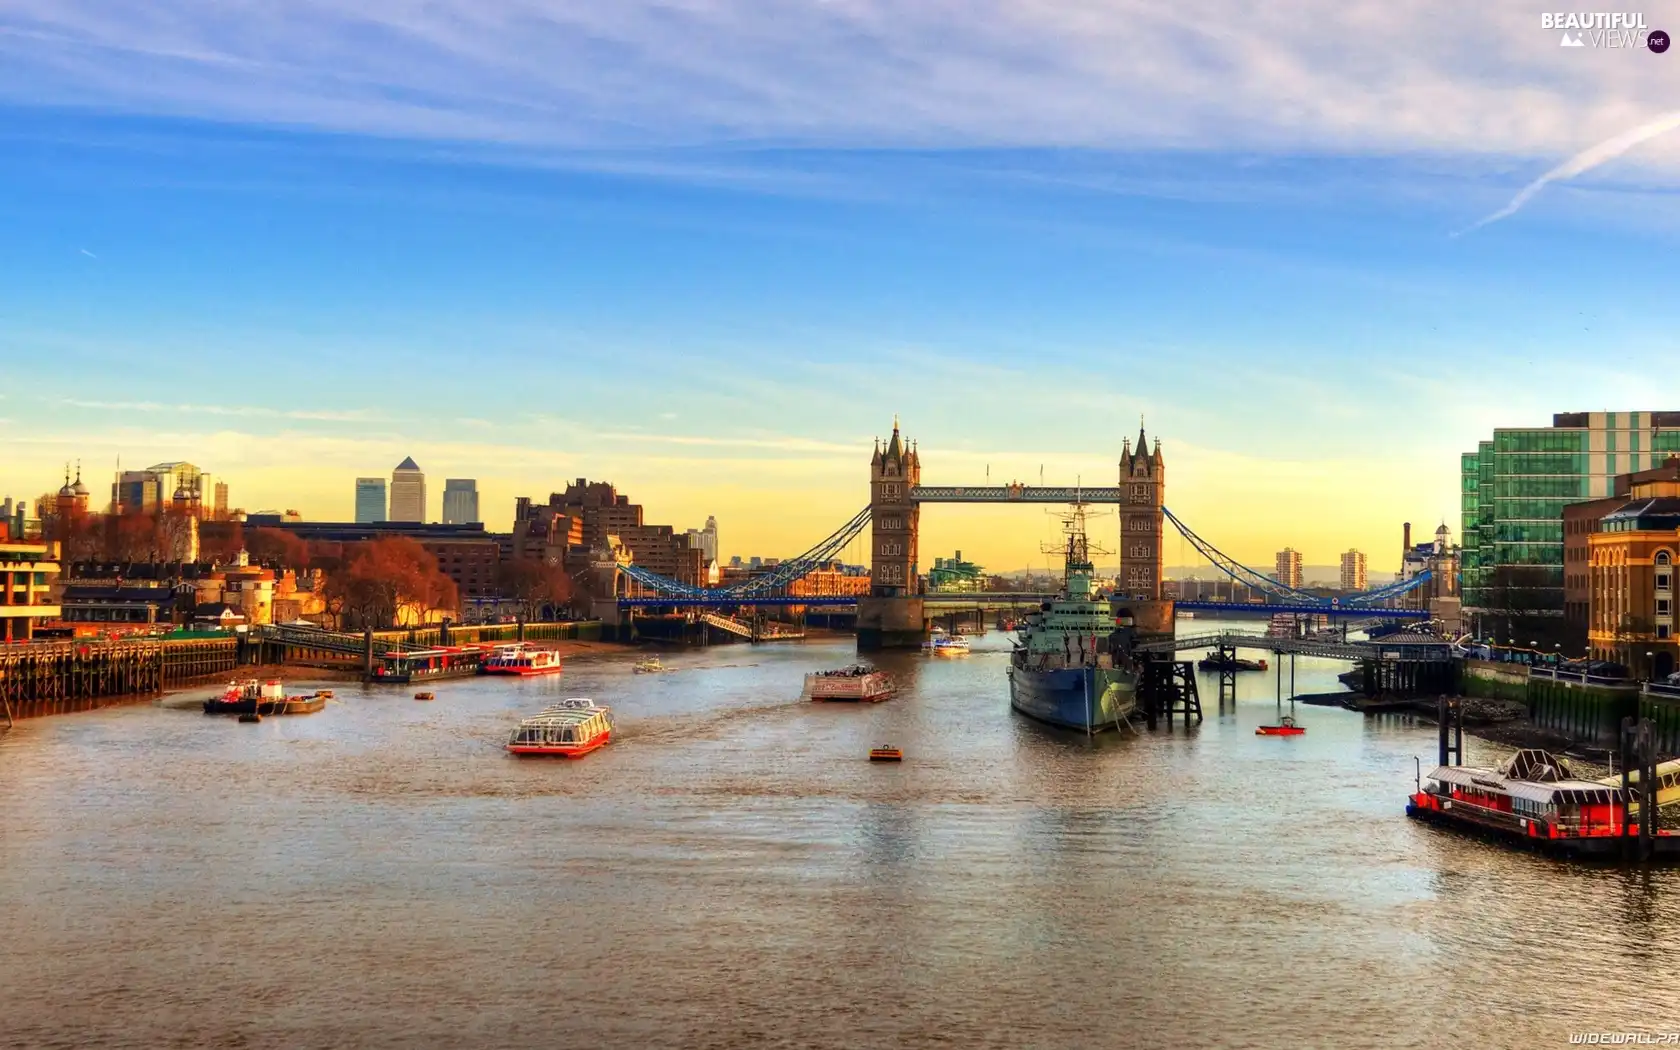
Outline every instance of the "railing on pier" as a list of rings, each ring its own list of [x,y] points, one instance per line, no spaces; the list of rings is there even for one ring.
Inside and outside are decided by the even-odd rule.
[[[755,637],[751,625],[721,614],[710,612],[700,614],[699,619],[706,624],[724,632],[751,640]]]
[[[1216,650],[1223,648],[1259,649],[1277,654],[1288,654],[1357,661],[1378,658],[1379,646],[1369,643],[1344,643],[1240,633],[1220,633],[1140,643],[1135,650],[1144,653],[1168,653],[1195,649]]]
[[[1671,684],[1653,681],[1644,683],[1642,692],[1649,697],[1665,700],[1680,701],[1680,684]]]
[[[1566,668],[1533,664],[1527,665],[1529,677],[1615,688],[1635,688],[1640,684],[1636,681],[1628,678],[1591,675],[1587,673]]]
[[[157,693],[167,686],[233,670],[238,665],[243,649],[239,638],[71,640],[0,647],[0,717],[7,719],[75,710],[104,698]]]

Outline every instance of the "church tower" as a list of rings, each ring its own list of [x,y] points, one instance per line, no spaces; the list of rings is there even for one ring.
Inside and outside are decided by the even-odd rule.
[[[883,449],[878,439],[871,462],[872,559],[871,572],[871,593],[878,597],[906,597],[917,593],[919,507],[910,500],[910,490],[920,481],[920,463],[916,448],[901,438],[898,422],[895,416],[891,437]]]
[[[1173,607],[1163,594],[1165,469],[1158,438],[1151,453],[1142,421],[1135,449],[1128,439],[1124,444],[1119,469],[1119,484],[1124,502],[1120,505],[1121,533],[1120,570],[1115,597],[1117,607],[1123,603],[1130,610],[1140,635],[1171,633],[1173,626]]]

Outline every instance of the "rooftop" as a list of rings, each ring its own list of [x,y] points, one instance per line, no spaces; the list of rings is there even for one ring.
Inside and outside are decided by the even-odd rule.
[[[1600,532],[1643,531],[1669,531],[1680,528],[1680,497],[1657,497],[1632,501],[1605,515],[1600,521]]]

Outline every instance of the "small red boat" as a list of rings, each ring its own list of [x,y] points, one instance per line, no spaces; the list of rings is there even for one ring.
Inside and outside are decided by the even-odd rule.
[[[1282,736],[1301,735],[1305,733],[1305,728],[1297,725],[1292,717],[1287,716],[1282,718],[1278,725],[1263,725],[1256,728],[1256,735]]]

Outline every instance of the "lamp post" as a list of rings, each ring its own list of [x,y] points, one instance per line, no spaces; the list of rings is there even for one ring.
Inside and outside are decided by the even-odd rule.
[[[1654,666],[1655,652],[1646,651],[1647,663],[1647,680],[1654,678],[1655,671]]]

